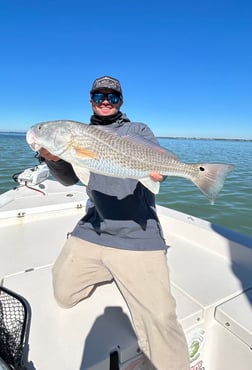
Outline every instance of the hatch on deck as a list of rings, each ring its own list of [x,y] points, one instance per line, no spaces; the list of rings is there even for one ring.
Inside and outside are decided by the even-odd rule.
[[[251,348],[252,348],[252,293],[252,289],[249,290],[241,294],[218,306],[216,310],[215,317],[217,321],[241,340]]]

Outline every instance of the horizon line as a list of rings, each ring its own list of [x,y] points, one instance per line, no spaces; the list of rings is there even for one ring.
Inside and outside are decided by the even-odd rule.
[[[156,135],[158,136],[154,136],[158,139],[183,139],[202,140],[217,140],[242,141],[246,141],[250,142],[252,141],[252,137],[251,139],[243,138],[235,138],[217,137],[210,137],[192,136],[176,136]],[[0,134],[26,134],[26,131],[4,131],[0,130]]]

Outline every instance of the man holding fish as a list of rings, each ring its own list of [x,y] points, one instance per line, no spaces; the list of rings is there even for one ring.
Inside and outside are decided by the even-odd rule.
[[[59,305],[66,308],[72,307],[89,296],[97,284],[114,280],[129,307],[140,347],[157,370],[190,370],[186,339],[176,316],[176,304],[171,292],[166,256],[167,249],[155,208],[154,194],[137,179],[107,176],[90,171],[87,175],[87,192],[89,200],[86,214],[78,223],[65,244],[53,267],[53,284],[55,297]],[[152,143],[157,150],[158,142],[149,128],[144,123],[133,123],[120,110],[123,103],[123,97],[120,81],[109,76],[103,76],[95,80],[92,87],[90,101],[93,112],[90,122],[91,126],[103,127],[105,132],[115,132],[118,137],[131,136],[136,140]],[[72,164],[51,153],[46,147],[40,147],[40,155],[44,157],[52,175],[65,186],[78,182],[78,166],[74,172]],[[150,171],[149,175],[151,183],[162,181],[163,177],[158,171]],[[77,155],[85,157],[93,157],[92,150],[78,150]],[[146,365],[145,369],[151,369],[152,365]]]

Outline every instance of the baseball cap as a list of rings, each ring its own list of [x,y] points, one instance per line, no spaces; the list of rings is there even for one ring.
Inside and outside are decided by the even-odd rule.
[[[118,80],[115,78],[108,76],[104,76],[97,78],[93,83],[92,88],[90,92],[91,94],[97,91],[104,89],[109,89],[114,91],[118,93],[122,96],[122,89],[119,80]]]

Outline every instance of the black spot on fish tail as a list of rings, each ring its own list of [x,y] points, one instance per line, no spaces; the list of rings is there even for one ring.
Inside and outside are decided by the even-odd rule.
[[[193,183],[209,198],[211,204],[214,204],[215,200],[217,196],[221,190],[224,184],[225,179],[229,172],[233,170],[235,166],[228,164],[198,164],[196,165],[199,170],[197,174],[192,178]]]

